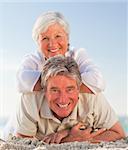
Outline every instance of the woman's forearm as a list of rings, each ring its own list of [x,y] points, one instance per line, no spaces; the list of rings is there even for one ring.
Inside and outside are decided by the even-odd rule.
[[[35,85],[33,89],[33,91],[40,91],[42,89],[41,84],[41,76]]]

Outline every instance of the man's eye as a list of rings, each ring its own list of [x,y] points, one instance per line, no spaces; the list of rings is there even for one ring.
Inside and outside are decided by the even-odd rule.
[[[51,89],[51,92],[54,93],[59,93],[59,90],[55,89]]]
[[[74,88],[68,88],[67,91],[68,93],[72,93],[74,90]]]

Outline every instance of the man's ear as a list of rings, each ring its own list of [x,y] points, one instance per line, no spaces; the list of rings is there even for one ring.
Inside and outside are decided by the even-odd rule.
[[[43,87],[43,91],[46,96],[47,90],[47,88],[45,87]]]
[[[82,85],[77,85],[78,92],[80,92],[80,86]]]

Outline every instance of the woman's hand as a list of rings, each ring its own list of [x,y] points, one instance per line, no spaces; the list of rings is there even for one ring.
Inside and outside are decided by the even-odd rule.
[[[87,86],[82,83],[80,87],[80,93],[89,93],[94,94]]]
[[[33,91],[41,91],[42,90],[41,83],[41,76],[35,85],[33,89]]]

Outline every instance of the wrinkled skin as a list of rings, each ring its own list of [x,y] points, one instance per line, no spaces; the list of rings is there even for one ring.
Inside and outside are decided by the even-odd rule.
[[[92,130],[92,128],[88,128],[84,130],[80,130],[81,126],[83,126],[83,125],[81,122],[75,125],[75,126],[70,129],[72,130],[65,129],[67,130],[62,130],[55,133],[53,133],[44,137],[42,140],[47,143],[49,144],[54,143],[58,144],[61,143],[67,142],[80,141],[87,141],[95,142],[99,142],[99,140],[94,140],[92,141],[92,137],[93,138],[98,135],[104,132],[105,130],[106,129],[101,129],[96,132],[91,132]]]

